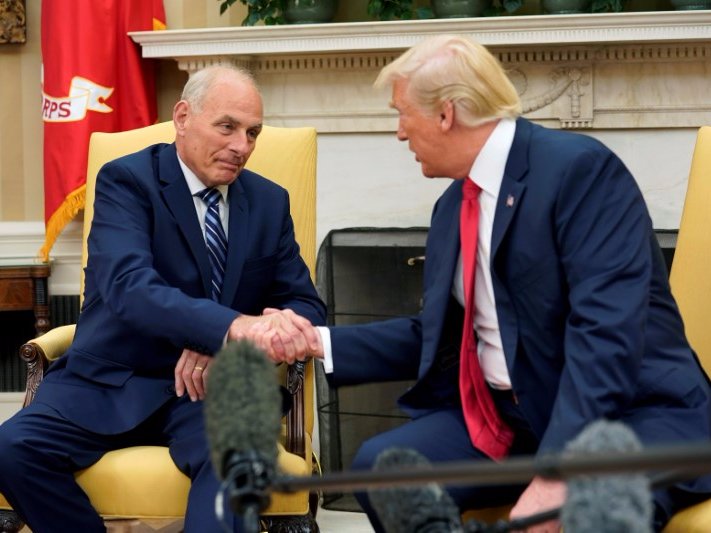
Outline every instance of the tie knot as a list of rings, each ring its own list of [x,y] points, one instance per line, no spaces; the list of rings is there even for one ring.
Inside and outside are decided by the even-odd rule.
[[[466,177],[463,183],[462,190],[463,200],[470,200],[477,199],[480,192],[481,188],[468,177]]]
[[[221,196],[220,191],[216,188],[206,188],[195,194],[204,201],[209,207],[213,206],[218,203]]]

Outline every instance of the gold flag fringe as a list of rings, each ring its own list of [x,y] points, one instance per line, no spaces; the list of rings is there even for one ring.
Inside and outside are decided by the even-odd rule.
[[[66,225],[75,218],[79,211],[83,209],[85,205],[86,184],[79,187],[79,188],[67,195],[64,201],[52,215],[46,224],[46,230],[45,243],[39,251],[38,256],[46,263],[49,259],[49,254],[52,247]]]

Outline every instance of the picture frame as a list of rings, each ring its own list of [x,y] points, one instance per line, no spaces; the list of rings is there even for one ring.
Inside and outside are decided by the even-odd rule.
[[[0,0],[0,44],[24,44],[26,41],[26,19],[25,0]]]

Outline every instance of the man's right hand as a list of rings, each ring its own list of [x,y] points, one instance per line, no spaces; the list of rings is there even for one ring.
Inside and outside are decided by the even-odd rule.
[[[276,363],[284,362],[291,364],[298,360],[303,360],[322,351],[320,335],[307,318],[300,316],[288,309],[282,310],[267,308],[262,316],[255,316],[241,315],[232,322],[228,332],[228,340],[248,339],[255,343],[260,349],[264,350],[269,358]]]

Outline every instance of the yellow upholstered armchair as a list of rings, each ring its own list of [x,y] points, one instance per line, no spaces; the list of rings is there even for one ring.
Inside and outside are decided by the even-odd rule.
[[[711,315],[711,273],[709,266],[711,259],[711,169],[711,126],[706,126],[699,129],[691,166],[677,242],[670,275],[671,288],[680,310],[684,322],[686,335],[707,374],[711,374],[711,325],[708,320]],[[711,499],[677,513],[666,527],[663,533],[704,533],[711,530]]]
[[[109,452],[95,464],[77,474],[77,480],[110,528],[123,531],[181,531],[190,481],[174,465],[166,447],[139,446]],[[278,128],[265,126],[247,167],[282,185],[289,191],[296,236],[301,248],[301,253],[313,276],[315,267],[316,131],[312,128]],[[292,475],[308,475],[312,474],[313,386],[313,362],[283,368],[284,384],[293,396],[293,407],[284,421],[283,436],[278,461],[280,470]],[[121,133],[94,133],[90,141],[83,231],[84,241],[82,264],[86,266],[87,252],[86,242],[93,215],[94,189],[97,173],[104,163],[155,143],[174,141],[175,133],[172,121]],[[314,518],[317,499],[307,493],[273,494],[271,503],[262,516],[263,529],[269,531],[318,531]],[[72,342],[74,325],[56,328],[24,345],[20,355],[28,364],[28,374],[25,406],[31,402],[49,363],[63,354]],[[0,496],[0,528],[4,531],[17,531],[22,525],[4,498]],[[81,285],[83,295],[83,271]]]

